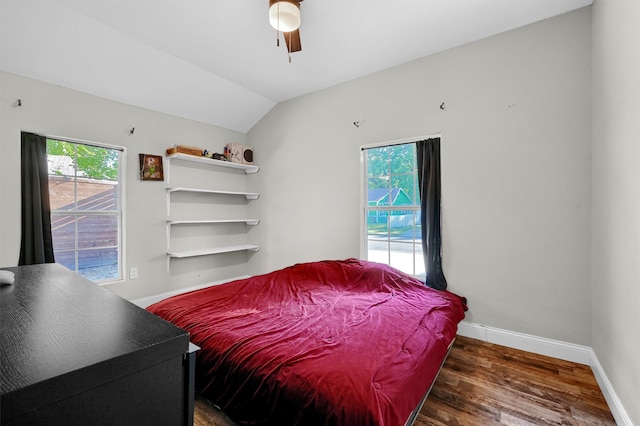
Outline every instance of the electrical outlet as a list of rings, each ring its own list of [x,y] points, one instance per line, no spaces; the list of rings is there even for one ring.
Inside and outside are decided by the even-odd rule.
[[[137,279],[138,277],[138,268],[136,267],[131,267],[129,273],[130,280],[131,279]]]

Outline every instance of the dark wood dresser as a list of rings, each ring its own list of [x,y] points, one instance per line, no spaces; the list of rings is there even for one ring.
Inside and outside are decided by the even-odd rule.
[[[193,352],[189,353],[189,337],[188,333],[57,264],[39,265],[5,268],[15,273],[15,284],[0,286],[1,363],[0,368],[0,422],[3,426],[16,425],[187,425],[193,422]]]

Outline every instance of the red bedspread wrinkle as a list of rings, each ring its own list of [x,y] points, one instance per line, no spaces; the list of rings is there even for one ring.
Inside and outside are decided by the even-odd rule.
[[[466,309],[464,299],[450,292],[430,289],[418,280],[385,265],[353,259],[299,264],[267,274],[204,289],[170,298],[147,308],[151,311],[191,333],[191,341],[202,348],[196,355],[196,390],[219,406],[238,424],[309,425],[313,424],[342,425],[402,425],[433,382]]]

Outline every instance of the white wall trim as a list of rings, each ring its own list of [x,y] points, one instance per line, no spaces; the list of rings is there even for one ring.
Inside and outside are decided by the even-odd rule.
[[[611,383],[605,373],[594,351],[592,349],[589,354],[591,354],[590,365],[595,377],[615,420],[618,425],[629,426],[634,426],[616,393]]]
[[[464,321],[459,324],[458,334],[462,336],[469,337],[513,348],[582,364],[585,365],[590,365],[590,354],[591,348],[584,346],[574,344],[501,329]]]
[[[596,354],[591,347],[584,346],[496,328],[470,322],[462,321],[458,328],[458,335],[472,338],[513,348],[590,366],[614,418],[618,425],[634,426],[597,358]]]
[[[153,304],[169,297],[201,289],[215,285],[219,285],[224,283],[233,281],[239,279],[249,278],[249,275],[244,275],[236,277],[223,280],[206,283],[199,285],[162,293],[154,295],[136,299],[131,300],[131,302],[142,308],[145,308]]]

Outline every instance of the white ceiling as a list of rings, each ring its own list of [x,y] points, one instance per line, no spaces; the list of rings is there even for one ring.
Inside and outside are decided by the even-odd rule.
[[[288,62],[284,42],[276,48],[276,34],[268,22],[268,0],[0,0],[0,69],[114,100],[239,131],[245,133],[277,103],[406,62],[591,4],[591,0],[305,0],[301,5],[302,22],[300,30],[303,51],[292,55],[292,63]]]

